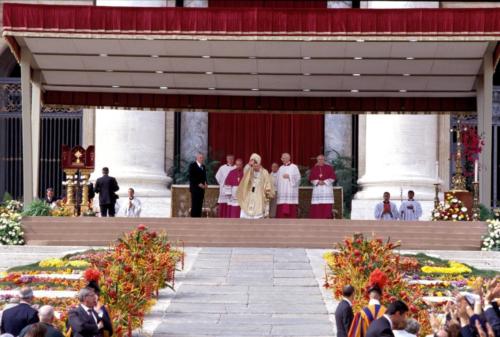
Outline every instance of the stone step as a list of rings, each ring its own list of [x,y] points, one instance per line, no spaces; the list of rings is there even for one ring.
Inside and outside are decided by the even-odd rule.
[[[355,232],[360,232],[386,240],[390,238],[392,242],[400,240],[404,249],[416,249],[479,250],[482,237],[486,230],[485,222],[409,222],[299,219],[266,219],[251,221],[243,219],[187,218],[143,218],[139,219],[123,218],[85,218],[29,217],[22,220],[27,244],[54,245],[99,245],[106,246],[141,223],[154,230],[165,230],[172,241],[183,241],[186,246],[213,246],[230,247],[235,245],[245,247],[283,247],[328,248],[350,236]]]

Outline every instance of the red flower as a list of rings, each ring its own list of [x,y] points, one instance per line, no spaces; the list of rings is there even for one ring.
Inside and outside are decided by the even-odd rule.
[[[91,268],[90,268],[86,270],[85,270],[83,274],[84,279],[89,282],[92,281],[98,281],[100,277],[100,273],[99,270]]]
[[[358,257],[359,255],[360,257],[361,253],[360,251],[356,249],[355,251],[354,249],[354,255]]]
[[[143,231],[147,230],[147,226],[143,224],[140,224],[137,228],[138,231]]]

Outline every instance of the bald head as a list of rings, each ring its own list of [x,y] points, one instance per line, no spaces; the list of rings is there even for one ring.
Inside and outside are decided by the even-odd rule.
[[[325,164],[325,156],[321,154],[319,155],[318,155],[316,159],[317,159],[317,164],[321,166]]]
[[[52,323],[54,319],[54,309],[52,306],[48,305],[44,305],[39,309],[38,313],[40,321],[40,322],[47,323]]]
[[[204,155],[201,153],[197,153],[196,156],[196,160],[199,164],[203,164],[204,160]]]
[[[284,164],[288,164],[290,162],[291,158],[290,154],[288,153],[283,153],[281,157],[281,159],[283,163]]]

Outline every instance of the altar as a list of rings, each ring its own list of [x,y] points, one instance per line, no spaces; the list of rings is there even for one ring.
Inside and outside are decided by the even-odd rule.
[[[171,217],[190,217],[191,197],[188,185],[172,185],[171,190],[172,197],[171,206]],[[206,191],[203,208],[203,214],[207,217],[217,217],[217,202],[219,194],[219,185],[210,185]],[[312,188],[311,186],[299,187],[299,218],[308,218],[309,210],[311,204]],[[335,204],[333,206],[333,214],[336,219],[342,219],[343,209],[343,189],[339,186],[333,186]]]

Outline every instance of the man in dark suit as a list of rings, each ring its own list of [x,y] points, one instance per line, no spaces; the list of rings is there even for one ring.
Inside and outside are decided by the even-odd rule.
[[[96,184],[94,189],[95,193],[99,193],[99,203],[101,215],[103,217],[108,217],[106,216],[115,217],[115,204],[118,197],[115,192],[119,190],[118,184],[115,178],[109,176],[109,170],[106,166],[102,170],[103,176],[97,179]]]
[[[54,308],[49,305],[43,305],[39,310],[38,314],[40,321],[39,325],[40,323],[46,328],[45,337],[64,337],[62,333],[55,327],[52,325],[55,319],[54,312]],[[33,327],[33,324],[26,326],[20,333],[18,337],[24,337],[29,330]]]
[[[348,285],[343,288],[343,299],[339,303],[335,312],[335,316],[337,331],[337,337],[347,337],[351,324],[353,320],[354,316],[352,308],[352,303],[354,299],[355,290],[353,286]]]
[[[1,333],[9,333],[14,336],[18,336],[22,329],[31,324],[39,322],[38,312],[31,305],[33,298],[33,292],[31,288],[25,287],[20,290],[20,303],[12,308],[6,309],[3,313],[0,328]]]
[[[191,217],[201,217],[204,198],[205,190],[208,187],[207,182],[206,166],[202,163],[204,162],[204,157],[202,153],[198,153],[194,162],[189,165],[189,178],[191,198]]]
[[[78,297],[80,302],[79,306],[69,311],[68,318],[68,324],[72,331],[72,337],[91,337],[100,336],[104,330],[112,331],[111,323],[108,317],[101,317],[94,309],[97,303],[97,296],[92,288],[87,287],[80,290]]]
[[[408,307],[403,301],[397,300],[390,304],[386,312],[383,316],[372,322],[367,331],[366,337],[394,337],[393,329],[403,329],[406,321],[408,311]]]

